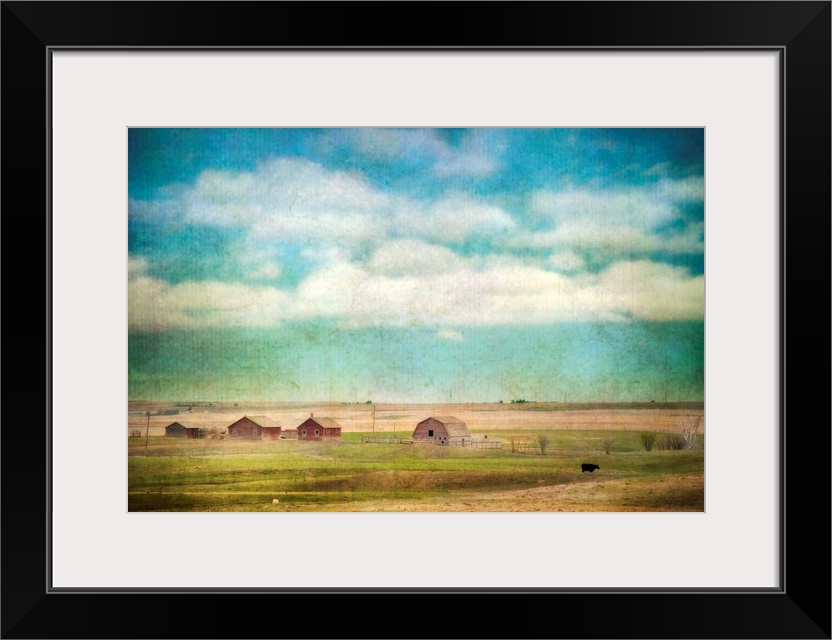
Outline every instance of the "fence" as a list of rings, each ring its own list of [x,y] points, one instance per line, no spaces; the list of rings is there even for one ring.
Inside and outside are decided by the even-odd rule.
[[[531,442],[523,441],[525,442],[515,442],[510,445],[511,449],[513,453],[530,454],[540,454],[540,448],[539,444]]]
[[[414,440],[402,438],[367,436],[362,436],[362,443],[425,445],[435,445],[436,443],[431,439]],[[454,446],[479,449],[498,449],[502,448],[502,441],[496,440],[456,441],[447,442],[447,446]]]
[[[473,440],[471,441],[450,441],[448,446],[455,446],[478,449],[498,449],[502,448],[502,442],[499,440]]]
[[[391,437],[386,437],[364,436],[362,438],[362,442],[367,443],[394,444],[409,444],[412,442],[406,439]]]

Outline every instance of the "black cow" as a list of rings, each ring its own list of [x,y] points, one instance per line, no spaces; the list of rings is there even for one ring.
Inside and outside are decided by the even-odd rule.
[[[589,464],[583,463],[585,464],[581,464],[582,473],[588,471],[591,473],[596,469],[600,469],[600,467],[596,464]]]

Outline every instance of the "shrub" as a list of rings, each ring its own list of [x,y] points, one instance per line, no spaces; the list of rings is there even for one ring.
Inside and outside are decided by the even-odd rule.
[[[667,433],[659,443],[658,446],[660,450],[683,450],[687,448],[685,438],[683,434],[675,433]]]
[[[656,434],[651,432],[642,432],[640,436],[641,442],[647,452],[651,451],[653,447],[656,440]]]
[[[537,434],[537,444],[540,450],[541,455],[545,455],[546,449],[549,443],[549,436],[545,434]]]

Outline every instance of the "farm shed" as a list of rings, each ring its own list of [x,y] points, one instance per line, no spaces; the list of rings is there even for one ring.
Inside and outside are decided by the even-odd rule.
[[[298,429],[286,429],[281,431],[281,439],[298,439]]]
[[[314,418],[314,414],[310,414],[310,418],[297,427],[297,438],[301,440],[341,439],[342,426],[330,418]]]
[[[469,445],[472,439],[467,426],[464,422],[456,418],[447,416],[438,416],[428,418],[417,424],[411,440],[423,442],[430,441],[438,445]]]
[[[165,427],[165,437],[172,437],[183,438],[188,437],[188,428],[178,422],[175,422]]]
[[[246,438],[253,439],[268,438],[276,439],[280,438],[282,426],[265,416],[245,416],[229,426],[227,430],[229,437],[236,438]]]

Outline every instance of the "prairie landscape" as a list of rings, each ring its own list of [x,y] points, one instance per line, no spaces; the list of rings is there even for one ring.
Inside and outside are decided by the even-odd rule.
[[[704,419],[698,426],[692,449],[671,448],[671,443],[693,416],[703,416],[703,403],[540,403],[416,404],[398,405],[336,404],[130,403],[128,421],[129,511],[400,512],[560,512],[704,511]],[[332,418],[343,427],[342,439],[318,442],[291,440],[245,440],[220,437],[227,426],[245,415],[264,415],[287,428],[296,428],[311,413]],[[364,442],[365,437],[409,439],[417,422],[434,415],[452,415],[466,422],[472,435],[500,444],[500,448],[485,449],[411,444]],[[164,427],[174,421],[200,428],[216,428],[216,438],[164,438]],[[592,474],[580,470],[584,463],[600,465]],[[650,433],[654,441],[649,452],[644,445]]]
[[[130,511],[704,511],[704,437],[702,419],[705,387],[704,127],[565,128],[537,127],[365,128],[270,128],[131,127],[128,132],[128,475]],[[333,420],[319,432],[287,434],[313,415]],[[179,438],[165,436],[165,427],[177,421]]]

